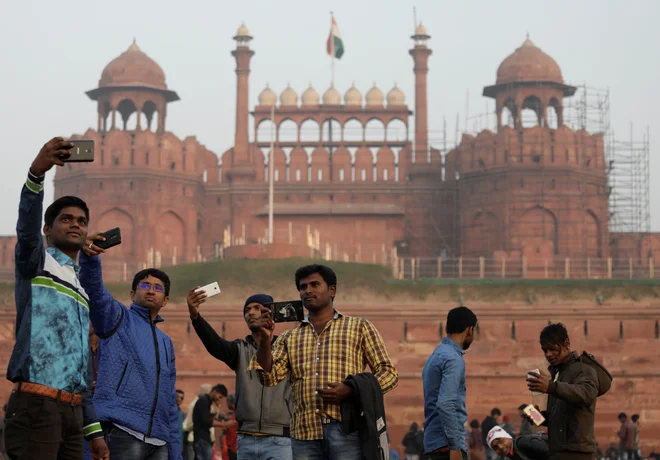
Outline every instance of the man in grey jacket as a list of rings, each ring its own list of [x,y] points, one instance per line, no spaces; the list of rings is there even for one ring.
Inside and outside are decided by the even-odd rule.
[[[290,417],[290,397],[291,393],[290,380],[286,379],[274,387],[264,387],[256,371],[248,371],[247,368],[252,356],[256,354],[260,336],[253,333],[242,339],[238,339],[230,342],[220,337],[204,318],[199,313],[199,306],[207,300],[203,291],[196,292],[196,287],[189,292],[187,302],[192,323],[198,336],[210,354],[230,367],[236,374],[236,406],[235,417],[238,423],[238,460],[292,460],[291,440],[289,431]],[[271,296],[264,294],[255,294],[247,299],[243,308],[243,316],[249,329],[267,308],[263,305],[273,301]],[[272,341],[278,340],[275,335]]]

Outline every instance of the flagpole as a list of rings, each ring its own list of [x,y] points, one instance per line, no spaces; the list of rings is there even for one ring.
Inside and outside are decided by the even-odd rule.
[[[331,64],[331,87],[334,87],[335,77],[335,58],[334,39],[331,40],[332,47],[331,54],[330,52]],[[334,16],[332,10],[330,13],[331,15],[331,29],[330,34],[332,39],[333,34],[334,18]]]
[[[275,122],[274,115],[275,107],[274,103],[271,107],[271,140],[269,160],[269,195],[268,218],[268,243],[273,245],[273,223],[274,179],[274,132]]]

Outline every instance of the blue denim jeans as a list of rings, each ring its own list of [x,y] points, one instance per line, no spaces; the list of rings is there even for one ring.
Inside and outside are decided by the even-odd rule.
[[[237,460],[293,460],[291,445],[291,439],[286,437],[272,436],[265,436],[263,437],[238,434],[237,443]]]
[[[323,425],[323,439],[317,440],[307,441],[292,439],[292,448],[295,460],[362,460],[363,458],[361,445],[357,431],[347,435],[342,432],[340,423],[336,422]]]
[[[195,460],[213,460],[213,443],[203,439],[195,439],[193,444],[195,456]]]
[[[110,458],[126,460],[168,460],[168,445],[156,446],[145,443],[128,433],[116,427],[113,427],[105,431],[105,440],[110,453]]]

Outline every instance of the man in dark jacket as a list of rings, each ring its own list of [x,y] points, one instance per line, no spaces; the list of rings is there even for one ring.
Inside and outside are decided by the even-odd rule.
[[[550,324],[541,332],[540,339],[541,347],[550,366],[548,373],[544,370],[539,373],[530,373],[527,380],[529,389],[534,392],[548,393],[547,411],[545,415],[549,438],[549,443],[552,459],[571,460],[592,460],[595,452],[594,427],[594,418],[598,389],[598,378],[595,370],[590,366],[581,362],[576,352],[571,351],[567,330],[563,324]]]
[[[196,292],[196,288],[190,291],[187,300],[190,315],[195,331],[210,354],[230,367],[236,374],[236,403],[235,416],[238,423],[238,460],[263,460],[272,459],[291,460],[292,454],[289,426],[290,422],[290,396],[291,392],[290,379],[285,379],[273,387],[265,387],[260,380],[257,371],[248,371],[247,367],[252,357],[256,354],[260,338],[253,332],[244,339],[238,339],[230,342],[219,336],[211,326],[199,313],[199,306],[207,300],[203,291]],[[247,325],[250,330],[265,309],[264,305],[273,302],[273,298],[265,294],[255,294],[247,299],[243,308],[243,314]],[[273,336],[272,342],[277,341],[277,336]]]
[[[404,446],[404,452],[407,460],[420,460],[420,456],[423,452],[423,440],[421,444],[419,443],[418,434],[419,431],[417,422],[413,422],[410,426],[409,430],[404,437],[402,441],[402,445]]]
[[[163,320],[158,313],[167,303],[171,284],[168,276],[162,271],[152,268],[140,271],[134,277],[130,294],[132,301],[130,310],[114,299],[104,286],[99,255],[105,251],[93,243],[103,238],[95,234],[88,239],[80,257],[80,281],[85,290],[90,293],[90,318],[95,331],[100,340],[99,374],[94,396],[94,401],[99,419],[104,423],[104,431],[111,458],[138,460],[182,460],[181,437],[176,400],[176,375],[174,347],[170,338],[156,327]]]

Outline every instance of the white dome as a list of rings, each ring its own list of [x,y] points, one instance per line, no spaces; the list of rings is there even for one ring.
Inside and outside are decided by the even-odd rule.
[[[387,95],[387,102],[388,106],[401,106],[405,105],[405,96],[403,92],[398,88],[396,84],[394,86]]]
[[[333,85],[323,94],[323,103],[327,105],[341,105],[341,96],[337,89],[335,89]]]
[[[344,97],[345,105],[358,106],[362,106],[362,95],[360,91],[355,87],[354,83],[351,88],[345,93]]]
[[[308,89],[304,91],[301,98],[303,106],[311,106],[318,105],[320,100],[318,92],[314,89],[311,84]]]
[[[277,97],[274,91],[268,87],[268,84],[265,89],[260,93],[258,97],[259,105],[269,106],[276,105],[277,101]]]
[[[382,91],[377,87],[374,82],[374,86],[366,93],[366,106],[378,106],[382,107],[384,103],[384,97]]]
[[[282,106],[297,106],[298,102],[298,96],[295,90],[294,90],[289,86],[280,94],[280,102]]]

